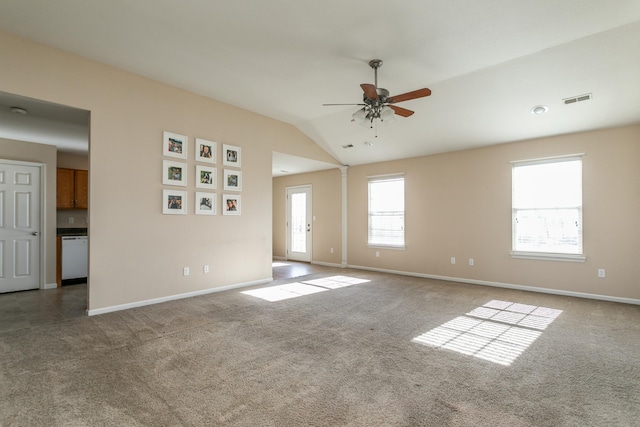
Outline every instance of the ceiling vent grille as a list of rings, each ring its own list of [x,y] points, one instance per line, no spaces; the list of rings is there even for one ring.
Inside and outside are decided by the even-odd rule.
[[[353,148],[355,146],[352,144],[346,144],[348,145],[343,145],[342,148],[345,149]]]
[[[587,101],[592,99],[592,94],[590,93],[573,97],[569,98],[563,99],[564,104],[566,105],[584,101]]]

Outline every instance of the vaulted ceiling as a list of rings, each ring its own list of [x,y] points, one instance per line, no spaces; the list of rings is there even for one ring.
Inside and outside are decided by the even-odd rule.
[[[457,150],[552,135],[631,124],[640,122],[640,2],[636,0],[587,0],[531,1],[512,0],[456,1],[309,0],[231,1],[207,0],[59,0],[47,2],[0,0],[0,29],[292,124],[343,163],[352,165]],[[378,83],[395,95],[428,86],[433,92],[430,97],[403,102],[401,106],[416,112],[410,118],[399,117],[391,124],[372,129],[350,122],[356,106],[321,106],[325,103],[362,103],[361,83],[373,83],[374,75],[367,62],[375,57],[385,61],[378,73]],[[565,104],[563,99],[592,93],[590,101]],[[533,115],[531,109],[541,104],[549,108],[545,114]]]

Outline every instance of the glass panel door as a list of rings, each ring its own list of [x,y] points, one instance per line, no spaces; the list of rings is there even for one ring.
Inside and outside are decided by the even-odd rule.
[[[311,186],[305,186],[303,187],[293,187],[287,188],[287,259],[309,262],[311,261],[311,246],[312,236],[311,227],[312,223],[311,204]]]

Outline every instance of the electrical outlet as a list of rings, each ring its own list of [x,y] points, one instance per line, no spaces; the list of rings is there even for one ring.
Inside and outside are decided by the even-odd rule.
[[[330,253],[334,254],[332,253],[334,253],[334,248],[330,248]]]
[[[376,253],[376,257],[379,257],[380,255],[379,251],[376,251],[375,255]]]
[[[74,224],[75,220],[74,217],[69,217],[68,219],[68,223],[70,224]]]
[[[456,259],[455,257],[451,257],[450,262],[453,265],[457,264],[456,263]]]
[[[184,267],[183,270],[183,274],[184,276],[188,276],[190,274],[189,267]]]
[[[204,265],[203,268],[203,273],[209,273],[209,267],[208,265]]]
[[[474,266],[474,260],[475,259],[471,258],[469,260],[469,266]]]
[[[599,269],[598,270],[598,277],[600,278],[604,278],[606,277],[605,273],[605,269],[601,269],[603,268]]]

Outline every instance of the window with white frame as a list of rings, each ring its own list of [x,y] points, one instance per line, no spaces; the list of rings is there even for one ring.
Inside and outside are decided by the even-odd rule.
[[[582,158],[578,156],[524,162],[514,162],[512,169],[512,199],[513,255],[538,255],[550,257],[582,259]]]
[[[369,197],[368,206],[368,245],[373,246],[382,246],[404,248],[405,242],[405,229],[404,225],[405,211],[404,176],[389,176],[387,177],[375,177],[369,179],[368,190]]]

